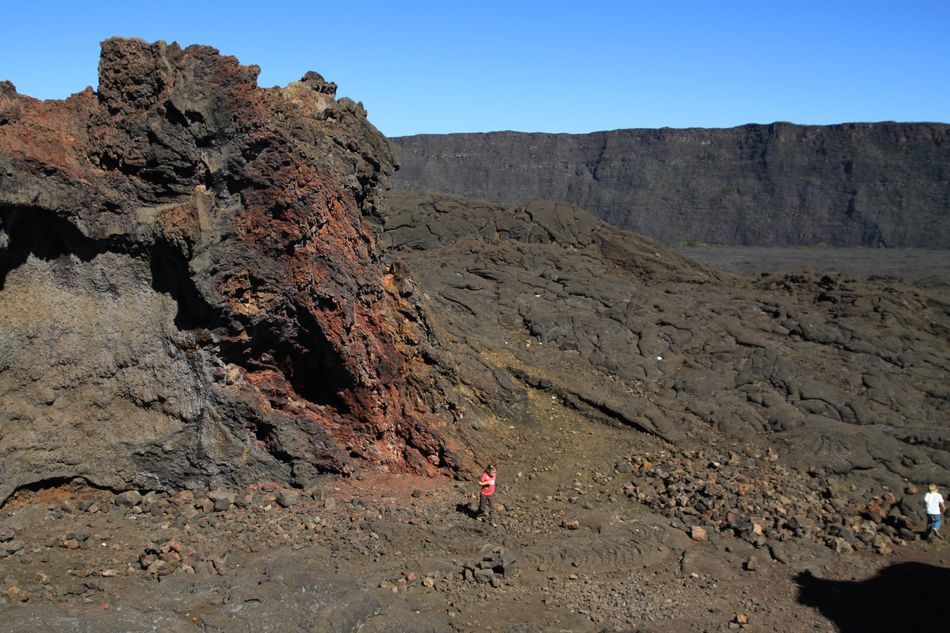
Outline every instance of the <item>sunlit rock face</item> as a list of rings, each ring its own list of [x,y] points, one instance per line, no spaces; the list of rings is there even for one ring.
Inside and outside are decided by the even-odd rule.
[[[25,485],[80,475],[101,486],[155,488],[275,479],[304,485],[321,472],[347,473],[362,465],[432,472],[452,461],[412,369],[417,326],[396,292],[388,289],[368,218],[376,214],[376,195],[394,168],[389,146],[356,102],[335,98],[335,87],[313,72],[284,88],[260,89],[256,69],[207,47],[112,39],[102,43],[99,86],[61,101],[39,101],[18,94],[9,82],[0,83],[0,498]]]

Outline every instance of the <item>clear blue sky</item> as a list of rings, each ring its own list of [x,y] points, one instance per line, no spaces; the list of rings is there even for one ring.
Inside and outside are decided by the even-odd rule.
[[[1,12],[5,26],[0,43],[0,79],[11,79],[20,92],[41,98],[62,98],[97,82],[98,41],[116,35],[211,45],[261,69],[261,86],[284,85],[311,69],[340,84],[339,94],[364,102],[373,123],[388,135],[501,130],[577,132],[634,127],[722,127],[779,120],[813,124],[859,121],[950,121],[950,0],[841,1],[829,0],[562,2],[475,1],[471,2],[355,1],[159,2],[128,0],[121,2],[8,2]]]

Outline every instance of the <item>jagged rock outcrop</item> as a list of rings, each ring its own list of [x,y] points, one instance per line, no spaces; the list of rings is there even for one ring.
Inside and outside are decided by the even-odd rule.
[[[442,344],[436,360],[462,387],[443,386],[458,421],[477,426],[495,416],[523,419],[529,390],[541,390],[590,416],[656,435],[679,447],[703,446],[716,437],[774,448],[783,461],[801,472],[812,469],[844,476],[853,484],[868,478],[899,492],[903,480],[949,484],[950,436],[946,423],[950,400],[946,378],[950,365],[950,301],[945,287],[919,288],[891,279],[860,281],[843,275],[783,274],[748,280],[718,273],[687,260],[655,241],[616,229],[567,204],[538,202],[512,206],[412,193],[391,193],[386,196],[384,241],[392,257],[402,261],[430,305],[431,322]]]
[[[334,98],[335,88],[314,72],[282,89],[260,89],[255,82],[259,70],[207,47],[112,39],[102,43],[99,88],[47,103],[17,94],[9,81],[0,85],[0,405],[0,501],[20,485],[79,476],[104,487],[160,488],[273,479],[304,484],[320,472],[348,472],[363,460],[397,469],[434,470],[452,460],[412,374],[414,326],[396,294],[388,290],[367,216],[375,214],[377,191],[394,168],[389,146],[354,101]]]
[[[950,248],[950,125],[935,123],[860,123],[825,126],[805,126],[777,123],[722,129],[631,129],[580,135],[503,132],[480,134],[419,135],[392,139],[402,167],[393,179],[396,190],[440,193],[510,203],[539,199],[570,202],[613,224],[672,244],[691,241],[733,245],[826,245]]]

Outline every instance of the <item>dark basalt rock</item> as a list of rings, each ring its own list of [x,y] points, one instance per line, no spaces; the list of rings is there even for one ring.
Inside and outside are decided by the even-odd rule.
[[[859,123],[825,126],[804,126],[778,123],[722,129],[630,129],[581,135],[502,132],[479,134],[420,135],[392,139],[402,167],[394,178],[394,189],[445,194],[510,203],[541,199],[572,203],[615,225],[670,243],[695,242],[738,245],[800,245],[950,247],[950,126],[938,123]]]
[[[414,279],[430,305],[431,324],[443,345],[434,359],[465,387],[442,386],[445,393],[468,394],[453,401],[460,423],[500,415],[520,419],[528,387],[545,391],[558,400],[605,422],[623,424],[662,438],[679,447],[701,446],[716,437],[773,447],[786,465],[846,476],[853,484],[867,478],[899,491],[903,480],[947,483],[950,437],[945,422],[950,403],[946,374],[950,359],[947,287],[920,288],[889,279],[860,281],[841,275],[787,274],[748,280],[719,273],[683,258],[657,242],[614,228],[567,204],[535,202],[516,207],[413,193],[389,193],[386,198],[384,244]]]
[[[17,94],[9,81],[0,85],[0,405],[0,501],[18,487],[81,476],[95,484],[119,490],[206,486],[209,478],[230,484],[267,479],[304,484],[320,472],[351,472],[360,462],[430,472],[451,460],[411,371],[413,325],[400,298],[387,288],[367,216],[375,215],[377,191],[394,168],[389,146],[355,102],[334,99],[335,87],[314,72],[284,88],[259,89],[256,69],[207,47],[112,39],[102,43],[99,91],[88,89],[65,100],[42,102]]]

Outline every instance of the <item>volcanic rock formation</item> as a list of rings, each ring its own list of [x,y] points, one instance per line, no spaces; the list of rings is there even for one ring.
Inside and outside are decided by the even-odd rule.
[[[389,193],[385,202],[385,244],[412,274],[428,298],[432,325],[443,346],[436,361],[463,386],[454,390],[456,417],[477,427],[495,415],[520,417],[528,388],[539,389],[594,418],[656,435],[679,447],[698,447],[717,437],[750,443],[764,442],[800,473],[812,469],[868,483],[868,492],[883,484],[900,491],[904,480],[949,484],[950,440],[946,422],[950,399],[946,378],[950,369],[950,306],[945,287],[918,288],[890,279],[860,281],[841,275],[767,275],[752,281],[719,273],[682,258],[659,243],[614,228],[569,205],[540,202],[511,206],[420,194]]]
[[[430,470],[445,465],[448,454],[414,382],[411,365],[414,329],[396,295],[388,291],[367,216],[375,213],[377,191],[394,168],[388,144],[354,101],[334,98],[335,88],[314,72],[282,89],[259,89],[255,81],[259,70],[207,47],[112,39],[102,43],[99,88],[47,103],[19,95],[8,81],[0,85],[0,407],[0,502],[17,487],[79,476],[106,488],[204,487],[209,479],[233,483],[270,479],[304,484],[320,472],[348,472],[362,459],[399,469]]]
[[[943,124],[860,123],[828,126],[805,126],[779,123],[722,129],[631,129],[581,135],[508,133],[424,135],[393,139],[402,167],[393,180],[396,190],[429,192],[514,203],[538,199],[570,202],[613,224],[669,243],[698,242],[737,245],[798,245],[950,247],[950,126]]]

